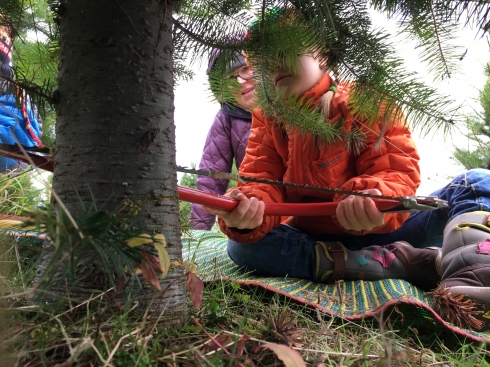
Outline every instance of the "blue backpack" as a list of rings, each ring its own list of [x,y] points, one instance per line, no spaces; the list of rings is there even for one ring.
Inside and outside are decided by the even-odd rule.
[[[39,147],[45,147],[39,139],[41,132],[41,125],[33,110],[31,103],[24,92],[20,100],[20,106],[16,98],[11,94],[6,94],[0,95],[0,144],[17,145],[17,141],[26,148]],[[0,172],[3,172],[20,167],[24,167],[28,166],[16,160],[6,157],[0,156]]]

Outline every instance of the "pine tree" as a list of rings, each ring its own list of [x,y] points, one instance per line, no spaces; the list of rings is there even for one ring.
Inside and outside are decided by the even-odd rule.
[[[400,31],[417,40],[421,58],[429,64],[435,78],[449,77],[455,72],[454,65],[460,54],[448,43],[458,22],[472,23],[486,32],[490,15],[488,2],[405,0],[390,1],[330,0],[255,1],[249,0],[192,0],[133,1],[49,0],[56,24],[52,46],[59,51],[59,72],[56,84],[31,79],[32,85],[57,110],[54,185],[60,199],[57,204],[60,211],[62,202],[75,218],[82,218],[85,210],[102,208],[110,212],[117,209],[131,215],[133,225],[145,231],[165,234],[171,259],[181,257],[175,157],[175,128],[173,120],[173,86],[176,75],[190,76],[183,66],[186,61],[207,58],[212,48],[217,47],[229,52],[242,50],[259,63],[255,70],[261,81],[260,102],[266,112],[284,117],[304,131],[317,134],[320,140],[345,139],[353,148],[362,143],[362,137],[344,134],[334,126],[326,125],[314,110],[300,108],[293,100],[284,105],[275,103],[278,96],[267,77],[273,62],[280,56],[291,64],[299,50],[320,49],[338,80],[350,80],[354,85],[353,107],[371,121],[381,116],[388,120],[403,112],[411,127],[420,127],[426,131],[447,131],[461,121],[451,100],[420,82],[418,76],[405,70],[401,59],[393,51],[390,38],[381,29],[373,30],[368,10],[368,5],[400,20]],[[161,284],[172,286],[161,304],[168,312],[184,310],[183,285],[175,268]],[[26,21],[32,12],[26,10],[21,0],[8,0],[0,10],[15,25]],[[108,283],[83,273],[77,288],[78,295],[88,294]],[[277,15],[277,6],[288,8],[285,18],[293,20],[284,28],[279,29],[264,20]],[[229,79],[224,77],[222,66],[215,77],[216,82],[226,88]],[[251,36],[240,42],[233,36],[249,32],[254,21]],[[139,301],[144,305],[149,302],[152,293],[147,290]],[[64,295],[64,287],[53,287],[54,294]]]

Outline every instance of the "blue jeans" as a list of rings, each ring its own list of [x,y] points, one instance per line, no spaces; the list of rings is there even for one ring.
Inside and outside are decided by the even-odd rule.
[[[349,250],[356,250],[373,245],[384,245],[403,240],[418,248],[433,246],[441,247],[444,227],[453,218],[466,212],[481,211],[490,211],[490,171],[483,169],[473,169],[457,177],[446,186],[432,194],[448,202],[448,208],[422,212],[412,212],[404,224],[394,232],[383,234],[369,234],[361,236],[343,235],[332,235],[326,234],[319,237],[310,235],[288,225],[281,225],[271,231],[258,242],[244,244],[229,240],[227,247],[230,258],[238,265],[255,275],[281,277],[289,277],[306,279],[317,281],[315,274],[316,263],[314,247],[317,241],[341,241]]]

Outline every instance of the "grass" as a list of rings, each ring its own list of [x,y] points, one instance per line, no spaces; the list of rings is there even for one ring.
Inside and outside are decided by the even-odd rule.
[[[3,366],[54,366],[58,367],[79,366],[112,366],[116,367],[149,366],[207,366],[211,367],[238,366],[289,366],[334,367],[437,366],[441,367],[460,366],[490,366],[490,353],[487,345],[471,342],[455,335],[440,325],[430,323],[424,319],[411,306],[397,306],[377,317],[354,323],[299,304],[287,298],[260,288],[244,286],[228,281],[216,281],[205,285],[202,306],[196,310],[189,301],[188,311],[183,317],[185,321],[180,327],[167,327],[165,314],[138,313],[116,301],[112,289],[94,295],[79,304],[72,304],[69,299],[61,305],[32,303],[30,296],[42,245],[33,238],[16,239],[4,234],[0,236],[0,302],[2,306],[0,329],[0,351]]]
[[[8,175],[0,175],[0,213],[17,216],[26,216],[37,206],[47,199],[48,195],[44,189],[40,188],[41,182],[38,184],[33,183],[38,181],[39,171],[14,171]]]
[[[198,310],[190,304],[185,324],[178,328],[166,328],[163,315],[135,315],[128,310],[115,304],[109,290],[78,305],[58,310],[50,305],[31,305],[28,291],[32,284],[35,266],[41,246],[32,239],[15,240],[4,235],[1,239],[3,250],[0,255],[4,270],[1,280],[4,317],[4,356],[9,356],[12,366],[114,366],[118,367],[141,366],[274,366],[282,364],[274,352],[262,346],[266,343],[283,344],[298,351],[308,366],[490,366],[490,355],[485,346],[465,341],[444,330],[439,330],[413,318],[401,307],[375,319],[367,319],[357,324],[322,313],[260,288],[246,287],[227,281],[210,282],[205,288],[202,307]]]

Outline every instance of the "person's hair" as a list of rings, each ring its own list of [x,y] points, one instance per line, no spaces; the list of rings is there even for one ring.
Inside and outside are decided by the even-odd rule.
[[[332,102],[336,92],[338,84],[335,79],[331,76],[331,86],[327,91],[321,98],[320,105],[321,112],[323,112],[325,121],[329,121],[330,110]]]

